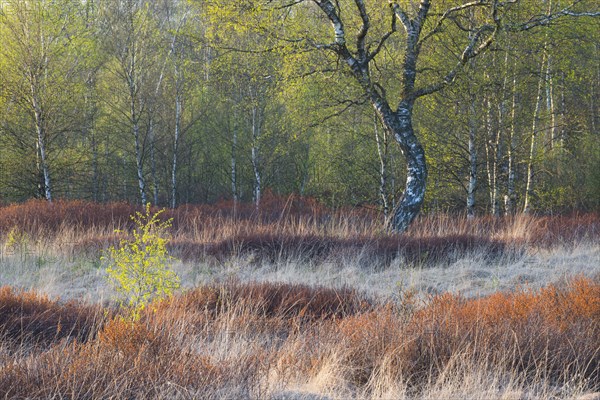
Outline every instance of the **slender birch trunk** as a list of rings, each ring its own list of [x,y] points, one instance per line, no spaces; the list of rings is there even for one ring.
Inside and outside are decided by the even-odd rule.
[[[467,197],[466,201],[467,211],[467,218],[471,219],[475,217],[475,193],[477,189],[477,152],[476,145],[477,123],[477,110],[476,103],[477,97],[473,86],[473,80],[468,80],[468,93],[470,97],[469,112],[469,124],[468,122],[469,130],[468,148],[469,160],[469,180],[467,188]],[[475,60],[472,59],[469,63],[470,67],[474,70],[476,69]],[[470,18],[473,18],[472,13]]]
[[[598,62],[596,70],[596,83],[592,82],[590,86],[590,132],[597,132],[598,126],[600,122],[600,116],[598,112],[598,99],[597,99],[599,88],[598,82],[600,82],[600,62]],[[600,56],[600,44],[596,43],[595,46],[596,60],[598,60]],[[563,109],[565,109],[564,102],[564,89],[562,98],[563,104]]]
[[[147,201],[146,193],[145,192],[146,188],[146,184],[145,179],[143,173],[143,162],[141,146],[140,131],[138,122],[134,122],[133,127],[133,131],[135,146],[135,151],[136,167],[138,186],[141,201],[142,205],[146,205]],[[134,112],[132,109],[132,116]]]
[[[549,54],[548,58],[545,78],[546,84],[546,107],[551,119],[550,136],[549,145],[552,150],[556,144],[559,135],[557,121],[557,112],[554,101],[554,81],[552,71],[552,58]]]
[[[505,197],[505,214],[510,215],[514,214],[516,210],[516,192],[515,188],[516,170],[516,166],[515,155],[517,142],[516,141],[516,119],[517,95],[516,58],[513,62],[512,73],[512,85],[511,118],[511,125],[508,131],[508,146],[507,151],[508,165],[507,188],[507,193]]]
[[[566,115],[567,111],[565,90],[566,92],[565,83],[565,74],[563,70],[561,73],[561,85],[560,108],[560,120],[559,139],[559,143],[562,148],[564,145],[564,141],[566,133]],[[599,80],[600,78],[600,72],[599,74]]]
[[[471,219],[475,217],[475,194],[477,187],[477,162],[476,139],[477,124],[476,113],[476,97],[472,92],[471,94],[469,125],[469,139],[468,143],[469,159],[469,182],[467,192],[467,217]]]
[[[46,135],[44,113],[39,100],[37,90],[35,79],[31,82],[32,102],[32,106],[34,111],[34,115],[37,138],[37,148],[39,156],[39,163],[43,177],[43,193],[46,200],[52,202],[51,178],[47,158],[46,139]]]
[[[486,126],[487,136],[489,139],[486,148],[488,181],[490,204],[492,211],[492,215],[499,216],[500,212],[499,197],[499,162],[501,158],[501,130],[499,126],[494,129],[494,124],[493,117],[494,113],[492,104],[492,100],[488,97],[485,103],[487,108],[486,113]]]
[[[175,65],[175,80],[176,78],[175,86],[176,90],[175,103],[175,124],[173,146],[172,168],[171,173],[171,207],[174,208],[177,206],[177,178],[178,158],[179,144],[181,132],[182,104],[182,95],[181,84],[182,86],[180,71],[176,62]]]
[[[387,178],[388,140],[388,136],[385,130],[383,130],[381,138],[380,135],[377,118],[374,121],[374,131],[379,162],[379,190],[378,190],[381,201],[384,218],[384,222],[387,222],[389,214],[389,208],[387,188]]]
[[[231,157],[230,164],[231,182],[231,186],[232,196],[234,204],[234,213],[237,209],[238,197],[237,166],[237,155],[238,137],[237,114],[234,110],[234,117],[232,133]]]
[[[150,118],[149,123],[149,133],[148,133],[150,148],[150,156],[151,172],[153,191],[153,204],[156,205],[158,204],[159,190],[156,169],[156,157],[155,153],[156,149],[155,147],[156,143],[155,144],[154,122],[153,118]]]
[[[531,202],[534,195],[535,162],[535,158],[537,142],[537,136],[540,124],[540,114],[543,98],[542,98],[544,79],[545,60],[546,54],[542,60],[535,107],[533,118],[528,162],[527,169],[527,179],[524,204],[523,213],[527,213],[531,212],[532,208]]]
[[[92,197],[95,203],[99,201],[99,192],[100,184],[99,169],[98,140],[94,125],[95,125],[96,107],[95,89],[96,75],[97,71],[92,71],[87,77],[85,85],[84,103],[85,107],[85,119],[83,124],[82,131],[84,138],[89,138],[92,155]]]
[[[138,100],[140,85],[137,68],[138,51],[137,44],[134,40],[129,42],[124,50],[125,54],[122,64],[124,69],[124,73],[127,83],[129,92],[130,112],[129,116],[134,144],[138,188],[142,205],[146,205],[147,201],[146,192],[146,183],[143,171],[143,155],[142,142],[140,134],[140,123],[142,107],[138,110],[137,104],[142,101]],[[129,9],[128,21],[130,33],[135,31],[133,19],[133,11]]]
[[[146,205],[147,201],[146,194],[146,184],[143,172],[143,159],[139,124],[140,118],[136,105],[136,91],[135,77],[131,76],[129,88],[130,92],[130,117],[132,124],[132,132],[134,139],[134,143],[136,167],[138,187],[142,205]],[[135,67],[133,59],[132,60],[131,71],[134,71],[134,67]]]
[[[91,137],[92,159],[93,183],[92,181],[93,198],[94,202],[99,202],[99,165],[98,146],[97,142],[96,133],[92,131],[90,137]]]
[[[251,114],[252,143],[251,152],[251,160],[254,176],[254,202],[257,210],[260,208],[262,179],[259,164],[259,151],[260,123],[258,113],[257,106],[253,104]]]

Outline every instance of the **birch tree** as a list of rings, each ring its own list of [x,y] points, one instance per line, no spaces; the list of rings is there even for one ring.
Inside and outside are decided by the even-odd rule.
[[[272,35],[295,44],[297,49],[308,48],[329,52],[336,63],[342,64],[374,108],[383,126],[399,145],[406,160],[406,179],[403,192],[390,219],[391,228],[399,233],[405,231],[418,214],[423,204],[427,180],[427,167],[424,150],[418,134],[413,127],[413,110],[418,99],[437,92],[451,84],[466,64],[491,46],[504,26],[503,18],[518,1],[481,0],[461,2],[452,7],[430,0],[422,0],[419,4],[391,1],[388,5],[362,0],[347,2],[337,2],[329,0],[299,0],[292,2],[270,2],[245,4],[237,7],[266,12],[271,26]],[[511,29],[525,31],[567,15],[596,15],[588,12],[577,12],[570,6],[553,13],[541,12],[524,23],[511,23]],[[377,74],[375,66],[383,53],[396,52],[400,61],[396,80],[386,80]],[[444,70],[437,68],[433,74],[424,62],[423,53],[435,54],[439,47],[447,48],[454,57],[453,65],[446,65]],[[303,36],[291,36],[285,28],[294,23],[305,27],[325,20],[330,26],[328,34],[325,24],[318,25],[314,34],[301,29]],[[478,23],[465,25],[461,23],[475,10],[478,16]],[[281,9],[283,14],[276,14]]]
[[[7,130],[24,137],[15,138],[19,143],[31,137],[18,126],[7,127],[11,120],[21,124],[16,114],[22,112],[34,131],[30,145],[35,148],[35,168],[37,176],[38,195],[52,202],[54,195],[54,181],[52,173],[52,164],[53,142],[61,135],[73,130],[78,120],[75,114],[74,98],[78,95],[77,82],[78,74],[82,68],[81,55],[77,47],[81,42],[77,11],[78,3],[67,0],[55,2],[43,0],[35,1],[15,0],[0,3],[0,21],[2,37],[0,55],[3,59],[4,71],[2,78],[3,96],[7,96],[7,106],[12,109],[4,123]]]
[[[104,42],[107,52],[114,58],[107,66],[121,86],[122,99],[117,99],[115,103],[109,105],[126,121],[126,126],[133,141],[136,175],[139,197],[142,204],[147,204],[147,181],[144,170],[145,158],[145,151],[148,144],[152,122],[146,123],[149,109],[152,99],[160,88],[160,81],[156,77],[157,57],[156,26],[151,7],[151,3],[137,0],[120,0],[105,3],[103,26]]]

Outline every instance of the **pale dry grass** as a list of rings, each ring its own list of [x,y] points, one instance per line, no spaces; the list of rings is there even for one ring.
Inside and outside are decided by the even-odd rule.
[[[66,309],[58,302],[27,293],[0,292],[0,330],[5,335],[0,360],[0,397],[17,398],[145,399],[149,398],[314,399],[564,399],[591,398],[600,383],[589,363],[599,361],[592,351],[599,351],[597,337],[588,337],[594,343],[586,343],[585,335],[598,333],[598,325],[583,318],[599,313],[593,298],[599,287],[597,282],[581,279],[542,293],[525,292],[485,299],[481,303],[443,296],[414,311],[374,302],[353,291],[338,292],[300,286],[229,283],[200,287],[184,295],[156,305],[146,312],[140,322],[132,323],[89,309],[73,307]],[[69,340],[70,324],[87,330],[82,341]],[[28,332],[42,331],[46,340],[42,343]],[[343,311],[330,305],[337,301],[341,305],[355,304]],[[9,322],[15,318],[25,321],[18,330]],[[573,308],[570,299],[581,302]]]
[[[190,298],[182,297],[162,311],[150,315],[133,331],[117,324],[97,327],[99,337],[86,344],[67,339],[39,355],[33,347],[17,346],[3,337],[0,341],[0,386],[16,391],[1,392],[9,398],[20,390],[18,386],[41,381],[27,396],[34,398],[136,398],[377,399],[594,399],[594,389],[578,372],[577,359],[571,359],[563,372],[543,369],[544,362],[568,353],[568,346],[557,352],[536,342],[529,347],[520,340],[547,332],[535,330],[535,323],[515,326],[518,341],[501,329],[498,337],[472,336],[473,330],[451,336],[470,325],[450,320],[449,340],[418,334],[421,325],[410,325],[416,312],[429,308],[433,299],[458,293],[470,300],[500,292],[535,291],[555,282],[560,286],[576,277],[600,278],[600,242],[597,221],[590,217],[566,220],[520,216],[507,220],[481,218],[474,221],[442,215],[421,218],[402,239],[388,233],[368,215],[338,212],[327,215],[320,210],[300,215],[293,214],[289,203],[266,219],[252,214],[241,219],[221,212],[192,214],[188,220],[182,212],[173,232],[173,254],[181,256],[187,248],[193,255],[173,264]],[[71,299],[107,306],[114,295],[106,283],[102,252],[127,234],[114,232],[115,228],[128,228],[122,220],[95,225],[55,223],[50,229],[40,219],[30,226],[27,239],[17,246],[7,243],[7,231],[0,230],[0,284],[43,292],[64,301]],[[376,311],[356,310],[317,319],[314,304],[330,288],[349,304],[350,300],[341,294],[350,289],[367,298]],[[393,241],[407,238],[414,243],[434,243],[439,237],[476,244],[443,249],[441,258],[394,248]],[[515,346],[536,356],[538,351],[556,354],[548,359],[538,358],[539,372],[513,365]],[[289,303],[271,284],[306,285],[292,290],[311,294]],[[500,252],[489,254],[491,240],[507,245]],[[563,346],[561,340],[549,335],[548,344]],[[513,345],[496,349],[494,339]],[[234,297],[236,286],[256,288],[242,290]],[[475,318],[474,330],[485,325]],[[272,297],[255,297],[263,290]],[[589,318],[573,322],[589,325]],[[275,298],[286,306],[272,305]],[[320,240],[329,244],[321,251]],[[574,336],[583,333],[572,327]],[[600,347],[594,359],[600,359]]]
[[[233,278],[243,281],[280,282],[337,287],[352,287],[379,298],[390,299],[406,291],[416,291],[424,297],[437,293],[450,292],[471,296],[487,295],[499,290],[511,290],[520,286],[537,288],[578,275],[593,276],[600,275],[600,245],[592,243],[581,243],[574,247],[539,250],[516,257],[510,256],[488,261],[484,254],[469,254],[449,264],[418,265],[404,264],[401,257],[383,265],[367,253],[350,254],[333,259],[307,261],[304,257],[284,256],[275,261],[261,260],[257,262],[251,254],[231,257],[219,263],[209,260],[177,262],[172,266],[180,276],[185,288]],[[112,295],[111,289],[106,285],[104,267],[100,260],[87,257],[65,257],[51,251],[37,252],[25,254],[6,254],[0,257],[0,285],[10,285],[22,288],[39,290],[50,295],[95,302],[108,300]]]

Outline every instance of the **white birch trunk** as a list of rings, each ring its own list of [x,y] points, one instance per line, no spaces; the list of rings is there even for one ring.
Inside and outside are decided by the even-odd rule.
[[[234,213],[237,209],[238,197],[237,171],[237,147],[238,143],[237,120],[237,113],[234,112],[234,117],[232,133],[231,158],[230,166],[231,182],[231,186],[232,196],[234,204]]]
[[[540,123],[540,113],[543,99],[542,99],[545,63],[545,54],[541,64],[540,77],[538,83],[538,87],[535,108],[533,118],[528,162],[527,169],[527,179],[523,213],[527,213],[531,212],[532,208],[531,202],[534,195],[534,189],[535,167],[534,163],[536,151],[537,139],[537,135]]]
[[[146,206],[147,200],[145,190],[145,180],[143,174],[143,163],[141,149],[139,130],[139,126],[138,123],[134,123],[133,130],[135,145],[135,150],[136,166],[138,186],[142,205]]]
[[[549,145],[551,150],[553,149],[557,141],[559,134],[558,135],[557,115],[556,108],[554,102],[554,81],[551,68],[552,68],[552,60],[551,56],[548,56],[545,81],[546,79],[546,107],[551,119],[550,136]]]
[[[389,208],[387,188],[387,172],[388,144],[388,136],[385,130],[383,130],[381,138],[379,131],[377,118],[374,121],[374,129],[377,151],[379,162],[379,194],[381,201],[384,219],[384,222],[387,222],[389,214]]]
[[[477,187],[477,162],[476,139],[477,124],[476,113],[476,95],[471,94],[469,125],[469,139],[468,143],[469,159],[469,180],[467,192],[467,218],[474,218],[475,214],[475,194]]]
[[[494,216],[499,216],[498,181],[498,175],[500,152],[500,142],[501,136],[499,127],[494,131],[493,116],[493,108],[491,99],[488,97],[486,101],[486,126],[487,136],[489,139],[486,147],[488,184],[489,190],[490,205]]]
[[[508,165],[507,188],[507,193],[505,197],[505,214],[510,215],[514,214],[516,210],[516,189],[515,191],[516,167],[515,155],[516,147],[516,117],[517,97],[516,93],[517,87],[517,80],[515,70],[516,59],[513,63],[512,74],[513,74],[512,91],[511,114],[511,125],[508,134],[508,147],[507,151]]]
[[[130,107],[132,126],[132,131],[134,138],[135,156],[138,187],[142,205],[146,206],[147,200],[145,191],[146,185],[143,173],[143,162],[141,142],[140,133],[139,118],[136,107],[135,88],[131,85],[130,90],[131,102]]]
[[[155,141],[154,124],[153,118],[150,118],[149,125],[149,135],[148,133],[150,148],[151,174],[152,178],[153,192],[153,199],[154,205],[158,205],[159,190],[156,169]]]
[[[52,195],[50,171],[48,166],[46,146],[46,136],[44,116],[38,96],[35,82],[32,82],[31,86],[32,96],[32,103],[36,128],[37,140],[37,147],[39,155],[39,162],[43,177],[43,190],[44,196],[47,201],[52,202]]]
[[[175,109],[175,124],[173,146],[172,168],[171,173],[171,207],[174,208],[177,206],[177,177],[178,159],[179,143],[181,132],[182,101],[180,72],[176,63],[175,66],[176,86]]]
[[[257,211],[260,207],[261,193],[261,189],[262,179],[259,166],[259,142],[260,130],[258,116],[257,106],[253,104],[252,111],[252,138],[251,157],[251,161],[253,169],[254,177],[254,201]]]

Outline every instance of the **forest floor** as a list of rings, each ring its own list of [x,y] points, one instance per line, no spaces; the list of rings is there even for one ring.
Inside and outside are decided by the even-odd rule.
[[[121,203],[101,205],[83,202],[36,202],[0,207],[0,361],[0,398],[97,398],[418,399],[535,399],[539,398],[600,399],[600,216],[593,214],[547,217],[475,218],[441,215],[421,217],[404,236],[385,232],[376,214],[361,210],[330,211],[309,200],[267,198],[259,214],[251,206],[226,204],[182,207],[161,214],[173,219],[169,249],[183,286],[172,298],[151,304],[135,322],[124,319],[106,277],[105,249],[127,236],[134,207]]]

